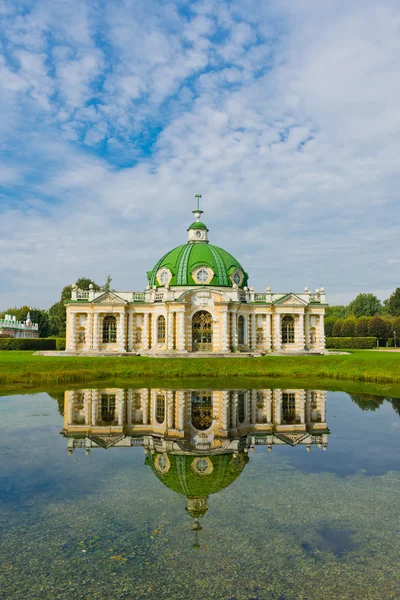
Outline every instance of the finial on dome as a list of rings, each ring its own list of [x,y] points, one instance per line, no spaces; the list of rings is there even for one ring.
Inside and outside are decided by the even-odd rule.
[[[192,211],[195,216],[197,223],[200,219],[201,215],[203,212],[200,208],[200,198],[202,198],[202,196],[201,194],[197,194],[195,195],[196,201],[196,209]]]

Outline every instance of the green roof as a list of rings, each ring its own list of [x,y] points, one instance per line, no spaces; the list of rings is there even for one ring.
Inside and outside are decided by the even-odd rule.
[[[204,285],[194,280],[191,274],[197,267],[205,266],[210,268],[214,271],[214,276],[207,286],[217,286],[232,287],[233,284],[230,275],[237,269],[243,272],[243,280],[240,287],[247,286],[248,280],[248,276],[239,262],[230,254],[221,248],[207,243],[191,243],[189,242],[175,248],[167,253],[157,262],[152,271],[148,272],[149,285],[160,287],[160,285],[156,278],[157,272],[164,267],[168,269],[172,274],[172,278],[170,282],[170,286],[185,286]]]
[[[192,229],[206,229],[208,232],[208,230],[205,224],[199,221],[196,221],[189,226],[188,231]]]

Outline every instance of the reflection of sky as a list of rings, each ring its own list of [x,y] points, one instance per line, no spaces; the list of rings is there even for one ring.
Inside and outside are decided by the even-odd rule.
[[[392,536],[399,503],[399,474],[387,470],[400,467],[394,460],[400,449],[399,428],[393,426],[400,418],[386,402],[376,412],[362,411],[344,393],[328,393],[327,424],[331,431],[327,452],[312,446],[309,454],[304,447],[274,446],[271,454],[258,445],[240,476],[226,489],[208,498],[209,512],[201,519],[200,550],[193,550],[192,522],[185,510],[185,498],[165,487],[144,464],[143,448],[94,449],[88,457],[83,449],[68,457],[66,439],[59,434],[64,424],[56,402],[45,394],[0,398],[0,561],[4,566],[0,574],[0,588],[5,598],[101,598],[106,585],[111,598],[136,597],[147,599],[167,597],[201,599],[207,597],[231,599],[233,589],[238,598],[321,598],[315,592],[324,589],[324,598],[370,597],[391,598],[398,579],[399,536]],[[378,476],[367,478],[359,469]],[[378,579],[385,572],[385,583]]]

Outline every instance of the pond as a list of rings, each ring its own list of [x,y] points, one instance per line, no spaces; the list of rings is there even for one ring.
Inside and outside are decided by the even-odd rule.
[[[387,599],[400,597],[400,576],[398,566],[400,551],[400,399],[358,393],[328,392],[323,390],[279,389],[267,386],[263,389],[125,389],[114,387],[0,397],[0,598],[8,599],[200,599],[247,600],[332,599]]]

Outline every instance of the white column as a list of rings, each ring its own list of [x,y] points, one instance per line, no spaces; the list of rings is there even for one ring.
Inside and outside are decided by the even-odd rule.
[[[298,331],[299,338],[298,339],[298,344],[301,350],[304,350],[305,346],[304,325],[304,314],[300,314],[299,316]],[[294,341],[297,343],[297,340]]]
[[[231,313],[231,342],[232,350],[237,350],[238,346],[237,322],[237,312],[235,311]]]
[[[149,349],[149,313],[145,312],[147,313],[144,313],[143,324],[143,347],[145,350]]]
[[[99,313],[95,312],[93,315],[93,328],[92,347],[93,351],[98,351],[99,349]]]
[[[177,349],[183,351],[185,350],[185,314],[184,309],[183,311],[177,312]]]
[[[231,407],[231,427],[234,429],[238,428],[237,427],[237,417],[238,397],[238,392],[233,392],[232,394]]]
[[[319,392],[320,403],[321,419],[321,423],[326,423],[326,401],[327,395],[325,391],[320,391],[322,392]]]
[[[276,426],[281,424],[282,416],[282,391],[281,389],[277,389],[272,393],[274,394],[275,410],[275,422]]]
[[[123,426],[125,421],[125,405],[124,396],[125,394],[123,389],[119,389],[117,393],[117,397],[118,423],[119,426]]]
[[[274,350],[278,352],[281,348],[281,315],[277,312],[274,316],[274,330],[275,328],[274,335]]]
[[[256,314],[252,314],[250,315],[251,321],[251,343],[250,347],[252,350],[256,350]]]
[[[125,341],[125,331],[126,327],[125,326],[126,322],[125,317],[125,312],[120,312],[119,324],[118,333],[118,347],[119,351],[123,352],[126,350]]]
[[[73,392],[67,392],[68,396],[68,418],[67,416],[68,425],[73,425],[73,421],[74,399],[75,393]]]
[[[98,390],[94,390],[92,393],[92,426],[96,426],[97,424],[98,410],[99,398],[100,394]]]
[[[91,423],[91,394],[92,394],[91,390],[85,390],[84,393],[84,407],[85,425],[90,427]]]
[[[264,348],[267,353],[271,350],[271,316],[270,314],[266,314],[264,315],[263,316],[263,326]]]
[[[141,405],[142,417],[142,421],[144,425],[147,425],[149,421],[149,405],[148,394],[148,390],[149,389],[145,388],[141,390]]]
[[[174,392],[172,391],[168,391],[167,394],[167,428],[169,429],[173,429],[174,427]]]
[[[182,432],[184,431],[185,421],[184,423],[185,409],[185,392],[181,391],[177,391],[179,392],[176,392],[176,396],[178,405],[178,429]]]
[[[308,425],[311,421],[311,391],[307,391],[306,394],[306,422]]]
[[[224,431],[228,431],[229,427],[229,402],[230,392],[225,390],[222,394],[222,428]]]
[[[85,332],[85,349],[86,351],[90,351],[92,347],[92,315],[91,311],[86,313]]]
[[[221,324],[222,324],[221,340],[222,344],[221,348],[223,352],[229,352],[229,343],[228,320],[228,312],[227,307],[223,307],[222,314]]]
[[[300,393],[299,406],[300,418],[301,424],[305,424],[305,416],[306,398],[306,394],[305,390],[301,390]]]
[[[325,348],[325,341],[324,322],[324,316],[322,313],[319,317],[319,348],[322,350],[326,349]]]
[[[170,309],[167,316],[168,320],[167,325],[167,349],[171,351],[173,350],[174,346],[174,312]]]
[[[307,311],[305,314],[305,346],[308,350],[310,347],[310,315]]]
[[[69,315],[69,341],[67,350],[74,351],[76,350],[76,315],[74,312],[70,312]]]
[[[131,426],[132,424],[132,406],[133,400],[132,393],[132,389],[128,389],[130,390],[127,390],[127,399],[126,406],[127,420],[126,418],[127,425]]]
[[[134,331],[133,333],[134,314],[132,313],[128,313],[128,331],[127,350],[132,352],[133,348],[133,339]]]

